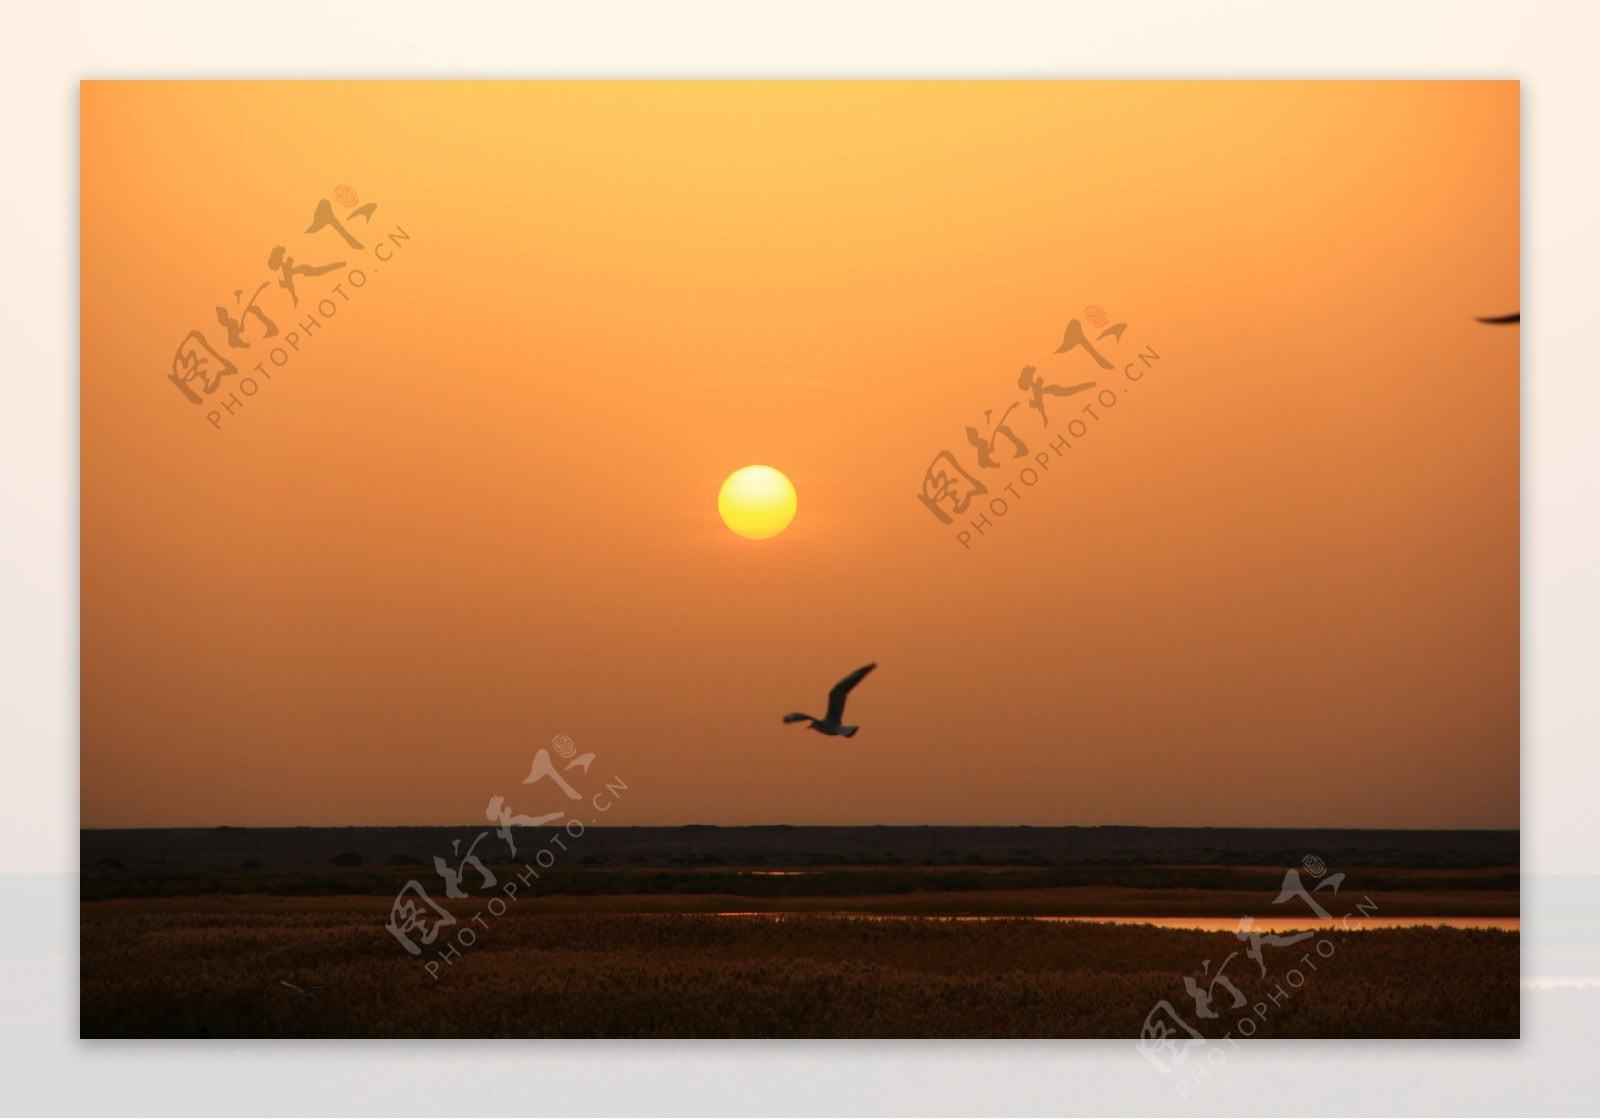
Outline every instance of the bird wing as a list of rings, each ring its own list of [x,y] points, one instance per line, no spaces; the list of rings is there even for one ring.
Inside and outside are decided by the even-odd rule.
[[[298,993],[304,993],[304,989],[291,982],[284,980],[280,980],[280,983],[286,987]]]
[[[836,684],[830,691],[827,721],[831,723],[839,723],[842,718],[846,699],[851,690],[869,673],[876,667],[875,661],[857,670]]]
[[[782,721],[786,724],[788,724],[812,718],[804,713],[795,712],[785,715]]]
[[[1507,315],[1490,317],[1481,317],[1475,316],[1476,321],[1487,324],[1520,324],[1520,312]]]

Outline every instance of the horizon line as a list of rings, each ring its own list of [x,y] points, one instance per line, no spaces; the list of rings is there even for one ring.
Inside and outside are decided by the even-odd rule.
[[[1520,834],[1520,826],[1437,826],[1317,824],[1313,825],[1247,824],[1134,824],[1112,823],[1074,824],[964,824],[923,823],[919,824],[822,824],[762,823],[721,824],[697,822],[676,824],[585,824],[583,830],[610,829],[673,829],[696,828],[738,829],[775,828],[804,829],[1020,829],[1067,829],[1128,828],[1153,830],[1282,831],[1515,832]],[[311,830],[425,828],[488,828],[494,821],[463,823],[311,824],[178,824],[152,825],[78,825],[78,831],[277,830]],[[522,831],[563,827],[560,821],[539,825],[515,825]]]

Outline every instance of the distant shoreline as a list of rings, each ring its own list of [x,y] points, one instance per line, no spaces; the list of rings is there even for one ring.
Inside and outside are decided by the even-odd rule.
[[[1306,874],[1347,873],[1349,887],[1405,898],[1409,913],[1516,915],[1520,885],[1519,832],[1282,829],[819,827],[585,827],[576,822],[500,832],[490,823],[454,828],[259,828],[83,830],[79,841],[83,900],[212,894],[393,895],[412,879],[437,880],[436,866],[456,868],[472,857],[501,878],[537,863],[542,895],[577,897],[699,896],[690,909],[702,909],[713,894],[791,906],[803,898],[924,897],[916,908],[927,912],[933,894],[946,899],[930,911],[964,896],[961,912],[990,912],[1004,894],[1033,899],[1017,912],[1084,913],[1114,896],[1118,913],[1148,912],[1134,897],[1187,913],[1198,890],[1208,910],[1278,890],[1287,869],[1307,867]]]
[[[1310,856],[1327,865],[1464,869],[1515,866],[1520,863],[1520,830],[1167,828],[1107,825],[1084,827],[706,825],[610,827],[573,819],[503,833],[489,820],[457,826],[363,827],[81,829],[80,862],[85,871],[103,867],[230,870],[302,868],[343,856],[345,866],[431,865],[432,858],[477,843],[482,859],[515,862],[517,848],[544,843],[547,836],[561,835],[562,865],[629,867],[737,866],[1005,866],[1296,865]]]

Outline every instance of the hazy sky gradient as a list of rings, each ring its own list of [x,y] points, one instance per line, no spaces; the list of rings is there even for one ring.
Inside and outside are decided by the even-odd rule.
[[[1471,321],[1520,307],[1517,83],[1442,83],[458,84],[85,83],[82,99],[82,822],[87,826],[465,823],[517,789],[538,746],[567,733],[632,790],[611,822],[1513,827],[1518,823],[1518,329]],[[924,468],[944,448],[976,470],[963,430],[1020,398],[1018,369],[1097,371],[1052,355],[1068,322],[1094,302],[1162,361],[968,551],[916,499]],[[213,309],[265,281],[274,244],[307,263],[371,261],[372,242],[399,226],[412,238],[218,431],[166,380],[175,347],[192,328],[223,344]],[[784,470],[799,491],[797,521],[776,540],[742,541],[717,520],[716,490],[729,471],[758,462]],[[872,659],[881,666],[851,697],[852,741],[781,725],[783,712],[820,709],[834,680]],[[301,233],[340,183],[377,205],[358,255],[329,231]],[[285,332],[341,277],[300,277],[301,308],[273,287],[261,299]],[[1024,406],[1011,419],[1034,452],[1050,441]],[[1088,401],[1053,398],[1051,436]]]

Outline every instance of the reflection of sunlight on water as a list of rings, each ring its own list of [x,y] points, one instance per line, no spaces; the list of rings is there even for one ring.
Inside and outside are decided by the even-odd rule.
[[[811,916],[842,917],[866,920],[1002,921],[1083,922],[1137,926],[1144,925],[1167,929],[1213,932],[1235,932],[1240,924],[1237,917],[1068,916],[1000,915],[928,915],[855,913],[846,911],[728,911],[709,915],[721,917],[761,917],[775,920]],[[1378,917],[1353,915],[1347,918],[1322,919],[1254,919],[1251,927],[1258,932],[1273,933],[1308,930],[1347,930],[1440,927],[1467,929],[1489,929],[1520,932],[1520,918],[1463,917]]]

